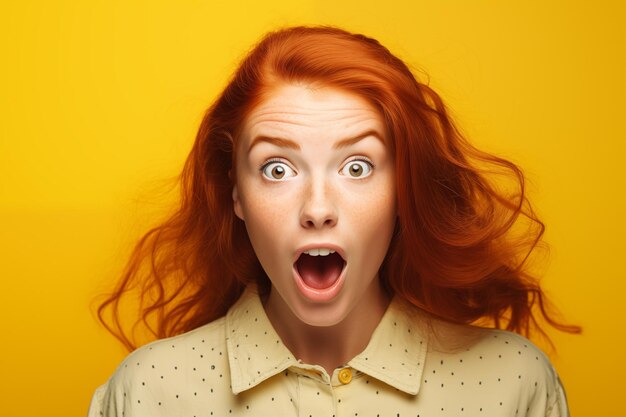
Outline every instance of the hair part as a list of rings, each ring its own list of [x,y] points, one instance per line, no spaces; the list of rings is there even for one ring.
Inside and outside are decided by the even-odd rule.
[[[130,349],[135,348],[134,333],[120,317],[121,302],[134,292],[138,295],[139,320],[157,339],[183,333],[223,316],[249,283],[256,283],[261,292],[269,292],[270,282],[253,251],[243,222],[234,215],[232,196],[235,154],[245,116],[279,85],[287,83],[302,83],[337,88],[362,97],[382,113],[390,139],[387,144],[396,161],[398,222],[390,248],[379,274],[387,290],[434,316],[454,323],[487,325],[528,335],[533,328],[543,332],[538,317],[562,331],[579,332],[580,328],[560,323],[548,309],[548,302],[536,279],[528,272],[528,259],[540,240],[545,227],[534,213],[526,197],[523,172],[513,163],[476,149],[463,137],[453,123],[440,97],[428,85],[418,82],[405,63],[373,39],[332,27],[292,27],[267,34],[243,61],[219,98],[206,112],[180,178],[181,199],[177,211],[162,224],[149,231],[136,245],[120,281],[98,309],[99,320]],[[512,179],[515,191],[500,190],[493,179],[495,174]],[[524,234],[514,232],[524,224]]]

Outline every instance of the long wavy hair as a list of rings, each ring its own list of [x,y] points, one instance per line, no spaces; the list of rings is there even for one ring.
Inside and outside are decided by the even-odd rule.
[[[380,279],[389,292],[437,317],[454,323],[487,325],[527,334],[533,328],[541,329],[538,318],[563,331],[578,332],[578,327],[561,324],[554,318],[537,280],[528,272],[528,258],[540,240],[545,227],[532,210],[525,195],[524,176],[516,164],[474,148],[455,127],[440,97],[427,84],[417,81],[407,65],[374,39],[330,27],[292,27],[267,34],[247,55],[220,96],[206,112],[180,178],[181,199],[177,210],[163,223],[146,233],[136,246],[119,283],[98,308],[99,319],[130,349],[135,348],[135,332],[141,324],[157,339],[183,333],[223,316],[249,283],[256,283],[261,292],[269,292],[270,282],[253,251],[244,224],[234,214],[232,196],[235,154],[243,118],[278,85],[286,83],[311,83],[337,88],[364,98],[380,111],[388,129],[390,151],[395,159],[398,219],[390,248],[380,271]],[[122,318],[123,303],[127,300],[138,307],[139,317],[132,327]],[[503,178],[515,186],[505,188]]]

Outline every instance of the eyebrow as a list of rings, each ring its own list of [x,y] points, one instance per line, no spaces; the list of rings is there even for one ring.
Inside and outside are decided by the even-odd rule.
[[[263,142],[272,144],[279,147],[288,148],[297,150],[301,149],[300,145],[294,141],[286,138],[262,135],[258,135],[253,139],[248,149],[248,153],[255,146]],[[369,130],[356,136],[343,139],[333,145],[333,149],[341,149],[352,145],[370,136],[374,137],[384,143],[382,136],[377,130]]]

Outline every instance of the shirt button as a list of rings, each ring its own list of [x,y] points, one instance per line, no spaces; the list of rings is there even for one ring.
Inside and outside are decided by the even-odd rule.
[[[348,368],[344,368],[339,371],[338,377],[339,381],[343,384],[347,384],[351,382],[352,378],[352,373],[350,369]]]

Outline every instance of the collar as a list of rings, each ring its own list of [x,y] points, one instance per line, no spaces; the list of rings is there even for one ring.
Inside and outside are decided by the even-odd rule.
[[[306,368],[311,367],[298,361],[282,342],[266,315],[255,287],[249,286],[228,312],[226,318],[226,340],[231,376],[232,393],[238,394],[291,367]],[[415,308],[395,297],[391,302],[365,350],[346,364],[408,394],[415,395],[419,390],[426,355],[427,341],[418,327],[420,320],[416,320]]]
[[[267,379],[285,370],[291,366],[298,365],[298,361],[286,347],[272,326],[265,312],[255,286],[248,286],[239,299],[229,310],[226,317],[226,340],[231,376],[231,384],[233,393],[238,394],[255,386]]]
[[[416,395],[419,390],[425,363],[428,341],[420,324],[425,322],[420,316],[417,309],[395,296],[373,334],[365,350],[350,361],[348,365],[408,394]]]

